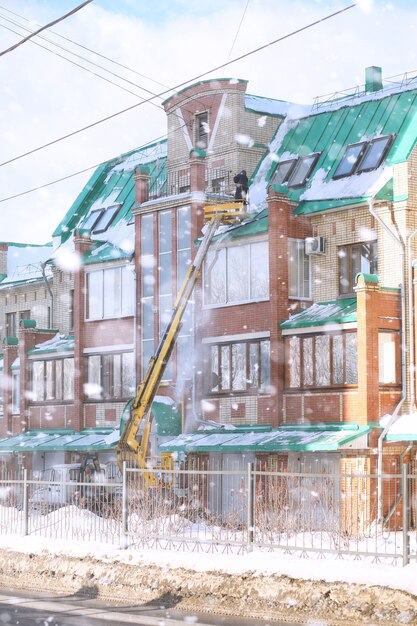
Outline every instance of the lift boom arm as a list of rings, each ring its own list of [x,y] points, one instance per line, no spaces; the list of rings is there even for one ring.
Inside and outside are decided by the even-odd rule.
[[[242,204],[230,203],[206,208],[205,215],[209,219],[206,232],[202,240],[195,258],[190,266],[174,306],[171,317],[155,353],[150,359],[147,371],[142,382],[138,387],[136,395],[132,404],[130,416],[126,422],[117,449],[117,458],[120,467],[125,460],[131,465],[143,469],[148,469],[147,456],[152,421],[150,415],[150,409],[177,339],[181,326],[181,321],[190,297],[197,281],[203,263],[213,238],[217,230],[222,223],[231,223],[245,216]],[[145,480],[155,487],[158,483],[154,473],[145,473]],[[139,441],[137,437],[139,429],[144,419],[149,415]]]

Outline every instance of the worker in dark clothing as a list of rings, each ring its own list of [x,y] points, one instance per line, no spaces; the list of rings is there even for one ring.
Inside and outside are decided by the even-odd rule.
[[[243,200],[245,204],[247,202],[248,184],[248,178],[245,170],[242,170],[241,172],[235,175],[233,180],[236,185],[236,189],[234,197],[237,200]]]

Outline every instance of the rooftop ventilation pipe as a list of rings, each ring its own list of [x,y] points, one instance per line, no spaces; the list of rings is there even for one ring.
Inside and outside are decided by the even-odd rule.
[[[365,69],[365,90],[366,94],[375,92],[380,90],[383,88],[382,79],[382,68],[377,66],[370,66]]]

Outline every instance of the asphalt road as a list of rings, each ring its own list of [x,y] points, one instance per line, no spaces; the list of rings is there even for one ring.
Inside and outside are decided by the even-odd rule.
[[[131,604],[131,605],[116,605],[97,600],[85,599],[73,595],[69,596],[56,595],[48,593],[30,593],[0,589],[0,624],[7,626],[99,626],[105,624],[132,624],[140,626],[184,626],[198,624],[206,626],[295,626],[295,624],[273,621],[267,619],[259,620],[247,619],[240,617],[232,618],[206,614],[184,614],[177,611],[156,606]]]

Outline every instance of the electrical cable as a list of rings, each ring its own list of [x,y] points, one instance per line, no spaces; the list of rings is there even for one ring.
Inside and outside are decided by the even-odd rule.
[[[86,0],[84,2],[73,9],[69,12],[54,20],[41,27],[18,42],[10,47],[0,52],[0,57],[14,50],[41,32],[62,21],[71,16],[92,2],[94,0]]]
[[[357,2],[348,6],[300,28],[296,30],[240,56],[224,64],[211,69],[179,84],[174,87],[141,102],[133,105],[99,120],[82,128],[67,134],[57,139],[51,141],[39,147],[11,159],[0,164],[2,166],[34,153],[84,131],[129,111],[134,109],[148,101],[184,86],[190,82],[194,82],[200,78],[219,69],[243,59],[297,34],[340,14],[356,6]],[[52,185],[85,172],[98,166],[94,165],[67,176],[26,191],[14,195],[7,198],[0,199],[0,203],[22,196]],[[147,142],[145,145],[152,142]]]

